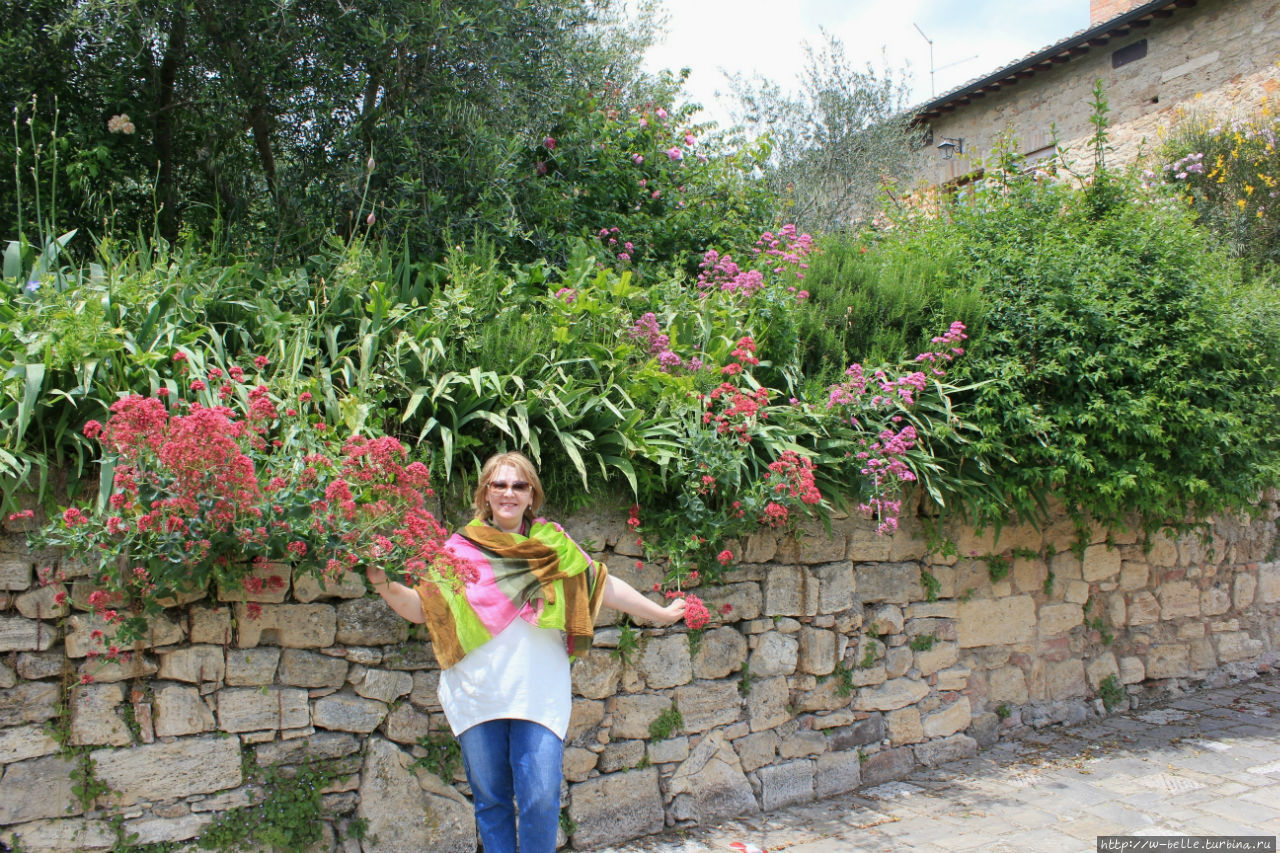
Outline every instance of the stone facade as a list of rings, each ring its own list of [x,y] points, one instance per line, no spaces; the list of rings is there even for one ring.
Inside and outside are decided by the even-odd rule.
[[[980,747],[1050,724],[1079,722],[1106,712],[1100,696],[1128,708],[1171,689],[1248,677],[1273,664],[1280,646],[1280,571],[1274,493],[1247,519],[1219,518],[1208,539],[1097,531],[1083,544],[1060,519],[1041,530],[1007,527],[1000,538],[953,528],[948,555],[932,553],[910,524],[890,538],[877,538],[862,518],[834,519],[829,533],[816,523],[797,539],[762,534],[734,549],[756,560],[735,566],[720,585],[700,590],[717,620],[697,636],[680,627],[640,630],[640,647],[623,657],[618,627],[600,625],[596,647],[574,664],[575,697],[565,756],[566,843],[583,850],[683,825],[719,821],[872,786],[973,754]],[[359,818],[366,850],[475,850],[475,831],[462,775],[444,779],[414,761],[448,728],[435,695],[438,672],[426,641],[372,597],[359,597],[358,577],[325,588],[304,580],[252,620],[240,602],[203,598],[169,609],[152,644],[109,666],[85,655],[86,610],[27,607],[44,594],[18,531],[10,529],[0,545],[12,565],[0,625],[7,656],[0,660],[0,841],[27,850],[110,850],[118,837],[110,818],[143,841],[181,843],[197,837],[217,815],[259,796],[245,768],[331,761],[341,772],[324,795],[326,832],[315,850],[361,850],[347,828]],[[565,527],[594,542],[620,575],[646,588],[654,579],[626,556],[625,518],[567,518]],[[111,794],[86,808],[73,794],[78,756],[88,755]],[[659,740],[650,726],[676,707],[683,722]],[[49,735],[65,731],[67,747]]]
[[[1090,106],[1095,81],[1102,80],[1109,106],[1109,163],[1130,163],[1159,144],[1161,131],[1170,128],[1184,112],[1219,117],[1247,116],[1280,93],[1280,0],[1200,0],[1192,6],[1171,3],[1143,24],[1077,44],[1066,41],[1063,50],[1041,63],[959,97],[942,96],[916,112],[924,116],[935,145],[946,139],[963,139],[963,152],[945,160],[942,151],[933,150],[919,178],[934,185],[954,182],[976,173],[1003,133],[1011,133],[1029,163],[1051,153],[1054,133],[1080,163],[1089,162]],[[1095,0],[1091,27],[1138,4],[1121,0]]]

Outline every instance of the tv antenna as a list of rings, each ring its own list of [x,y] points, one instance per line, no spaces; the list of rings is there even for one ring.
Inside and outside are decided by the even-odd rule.
[[[935,74],[937,70],[943,70],[972,60],[978,58],[977,55],[970,56],[963,59],[952,62],[940,67],[935,67],[934,62],[933,47],[934,41],[925,34],[918,24],[913,22],[913,25],[917,31],[929,43],[930,59],[930,70],[931,98],[936,96]]]

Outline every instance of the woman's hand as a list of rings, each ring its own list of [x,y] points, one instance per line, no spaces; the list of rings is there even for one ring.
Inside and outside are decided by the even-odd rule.
[[[386,575],[384,570],[369,565],[366,569],[366,576],[370,583],[376,588],[387,583]]]
[[[656,621],[661,625],[666,625],[674,623],[680,620],[684,616],[686,608],[686,601],[682,598],[676,598],[668,605],[662,609],[662,617]]]

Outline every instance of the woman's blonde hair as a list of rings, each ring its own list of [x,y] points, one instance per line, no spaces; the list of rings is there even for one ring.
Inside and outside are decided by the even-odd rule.
[[[504,465],[509,465],[517,470],[522,478],[528,481],[531,487],[531,502],[524,512],[525,521],[532,522],[543,504],[545,496],[538,474],[532,462],[521,453],[513,451],[496,454],[488,458],[482,467],[477,487],[473,499],[474,518],[489,522],[493,513],[487,499],[489,484],[498,469]]]

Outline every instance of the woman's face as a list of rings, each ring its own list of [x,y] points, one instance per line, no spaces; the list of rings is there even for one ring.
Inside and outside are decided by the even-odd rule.
[[[486,498],[492,514],[492,524],[505,532],[513,533],[519,531],[523,521],[525,510],[532,505],[532,486],[513,465],[505,464],[498,467],[489,481]]]

